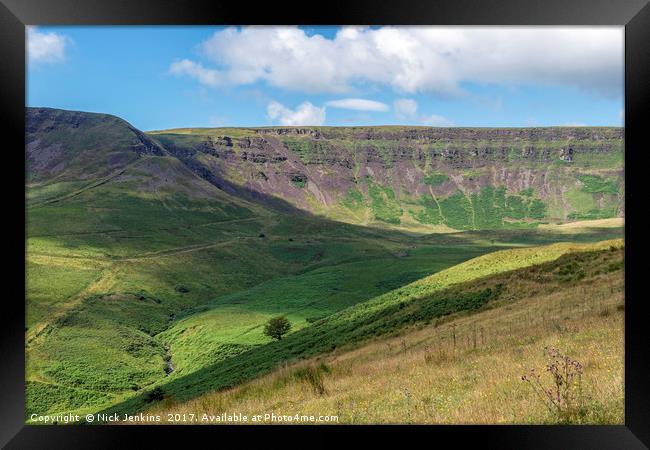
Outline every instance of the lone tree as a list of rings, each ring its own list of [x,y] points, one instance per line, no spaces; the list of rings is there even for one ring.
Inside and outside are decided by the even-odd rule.
[[[281,340],[283,335],[284,335],[291,329],[291,324],[286,317],[282,316],[278,316],[280,317],[271,318],[266,324],[264,328],[264,333],[265,335],[277,340]]]

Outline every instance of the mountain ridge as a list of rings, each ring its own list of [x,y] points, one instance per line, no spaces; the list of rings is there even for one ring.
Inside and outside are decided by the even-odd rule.
[[[32,163],[31,174],[38,181],[66,172],[57,156],[61,149],[43,137],[55,131],[63,136],[79,154],[75,159],[85,177],[102,167],[129,163],[143,155],[174,157],[180,161],[195,174],[229,194],[271,206],[280,199],[298,209],[348,223],[429,231],[498,228],[535,225],[540,222],[568,222],[576,220],[620,217],[624,216],[624,178],[623,129],[611,127],[469,128],[405,127],[328,127],[188,128],[143,133],[115,116],[50,109],[27,108],[28,164]],[[84,128],[83,141],[74,131],[80,127]],[[120,143],[120,151],[112,152],[112,145]],[[93,152],[81,146],[89,141],[91,145]],[[94,126],[103,120],[104,126]]]

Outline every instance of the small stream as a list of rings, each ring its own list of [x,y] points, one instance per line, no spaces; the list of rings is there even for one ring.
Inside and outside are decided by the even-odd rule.
[[[169,346],[165,346],[166,355],[164,356],[165,366],[164,364],[164,369],[166,376],[169,376],[174,370],[173,362],[172,361],[172,357]]]
[[[174,371],[174,367],[172,359],[171,349],[169,345],[165,345],[164,348],[165,352],[165,356],[163,357],[164,361],[164,371],[167,377]],[[170,323],[175,320],[175,314],[171,313],[169,319]]]

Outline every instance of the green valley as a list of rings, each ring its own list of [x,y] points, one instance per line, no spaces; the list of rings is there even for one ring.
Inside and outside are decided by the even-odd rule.
[[[451,129],[424,127],[330,127],[178,129],[143,133],[115,116],[40,108],[27,108],[27,257],[26,292],[27,414],[90,413],[114,411],[133,413],[161,406],[157,401],[187,402],[212,391],[233,388],[289,364],[359,346],[441,318],[480,311],[524,294],[509,290],[506,280],[514,271],[574,284],[618,263],[623,242],[624,184],[621,128]],[[278,315],[287,316],[293,327],[283,340],[274,343],[262,333],[265,322]],[[584,255],[601,255],[594,262]]]

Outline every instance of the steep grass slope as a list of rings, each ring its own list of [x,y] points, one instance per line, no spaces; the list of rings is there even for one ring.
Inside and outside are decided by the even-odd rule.
[[[495,273],[484,263],[507,262],[512,268],[527,262],[538,262],[531,266],[459,284],[434,296],[416,296],[367,326],[380,331],[381,336],[361,345],[355,341],[312,359],[284,366],[269,375],[234,388],[205,395],[185,403],[178,403],[172,394],[146,411],[151,414],[159,414],[164,422],[188,423],[223,423],[222,415],[242,414],[248,416],[274,414],[279,422],[300,423],[298,417],[336,416],[338,423],[570,423],[622,424],[624,411],[623,366],[623,317],[624,303],[623,252],[618,242],[573,249],[554,260],[539,264],[545,251],[549,257],[559,251],[558,247],[502,253],[505,258],[495,261],[491,254],[437,274],[421,282],[430,285],[472,278],[474,272]],[[581,385],[575,387],[574,409],[559,411],[545,407],[545,401],[521,378],[533,368],[540,372],[545,387],[552,387],[551,375],[544,370],[550,362],[544,351],[547,346],[556,348],[583,364]],[[477,293],[489,291],[499,294],[483,301]],[[460,301],[464,303],[463,311],[448,307]],[[258,423],[274,423],[268,418]]]
[[[445,266],[444,262],[398,258],[394,253],[413,244],[413,237],[384,232],[379,234],[306,218],[275,216],[223,217],[215,205],[214,211],[193,211],[186,205],[167,208],[157,201],[129,200],[129,196],[112,196],[114,184],[108,184],[55,206],[36,207],[27,213],[33,230],[43,230],[43,234],[32,232],[27,244],[27,366],[29,410],[58,412],[118,401],[125,396],[134,395],[154,382],[165,379],[166,340],[157,335],[173,325],[180,314],[190,314],[193,308],[230,294],[250,288],[272,279],[300,272],[303,287],[317,293],[321,281],[332,278],[325,268],[367,259],[377,266],[389,262],[397,274],[405,274],[407,281]],[[373,294],[390,289],[390,285],[382,286],[379,272],[366,281],[374,287],[366,292],[353,283],[341,288],[340,296],[355,292],[350,301],[361,301]],[[262,321],[253,308],[234,304],[231,316],[222,316],[231,327],[233,317],[240,317],[243,323]],[[100,203],[108,211],[106,219],[96,224],[84,210],[98,208]],[[462,247],[446,260],[448,265],[459,262],[473,253]],[[475,252],[487,252],[488,246],[476,245]],[[299,297],[295,301],[307,305],[307,298]],[[320,270],[319,275],[308,275],[311,269]],[[279,303],[270,307],[282,309],[285,305]],[[284,289],[276,282],[279,293]]]
[[[146,231],[123,229],[116,233],[57,235],[28,239],[27,267],[27,348],[28,412],[96,411],[99,407],[120,402],[132,396],[144,395],[155,385],[171,382],[185,375],[202,377],[201,372],[217,363],[268,342],[261,332],[262,323],[275,314],[288,314],[297,330],[334,312],[470,258],[504,246],[517,246],[566,239],[590,240],[620,235],[620,228],[601,228],[578,234],[543,233],[488,235],[416,238],[398,234],[368,232],[349,226],[331,226],[318,221],[290,219],[281,216],[263,219],[201,222],[167,233],[157,229],[152,221]],[[78,225],[84,222],[74,213],[68,219]],[[67,210],[59,206],[59,220],[63,220]],[[169,359],[175,371],[167,377]],[[188,221],[193,215],[180,211]],[[38,218],[37,208],[31,214]]]
[[[542,247],[517,249],[495,252],[458,265],[370,300],[342,310],[293,333],[278,341],[259,346],[188,374],[172,374],[169,379],[157,384],[168,395],[179,401],[190,399],[210,389],[224,389],[264,374],[285,363],[326,353],[346,345],[353,345],[400,329],[415,323],[426,323],[451,314],[477,310],[508,295],[508,285],[504,283],[489,283],[480,280],[488,276],[557,259],[564,254],[574,252],[589,252],[621,245],[623,241],[605,241],[599,244],[558,244]],[[134,412],[146,406],[149,396],[146,392],[107,411]],[[555,274],[549,274],[547,278],[552,279]],[[582,269],[576,266],[577,274]]]
[[[399,296],[416,295],[420,288],[424,293],[481,275],[489,275],[491,270],[498,272],[514,269],[548,258],[554,258],[573,248],[570,244],[560,244],[539,250],[535,248],[486,255],[455,266],[453,270],[441,270],[483,251],[480,247],[443,245],[426,247],[418,251],[372,260],[365,259],[312,270],[306,273],[283,278],[277,278],[249,289],[222,297],[191,311],[158,336],[166,342],[173,357],[177,376],[194,371],[267,342],[268,338],[262,334],[263,324],[270,318],[279,314],[285,315],[291,320],[294,332],[308,326],[362,300],[379,295],[387,289],[404,287]],[[364,308],[364,314],[381,314],[385,305],[376,299],[358,308]],[[438,274],[409,284],[428,272]],[[352,320],[347,316],[342,316],[341,321]],[[394,300],[388,292],[384,297]]]
[[[148,155],[162,156],[166,153],[157,142],[118,117],[105,114],[86,113],[48,108],[26,108],[26,177],[29,188],[27,198],[29,204],[35,204],[54,201],[56,199],[90,187],[119,175],[126,168],[135,163],[142,157]]]

